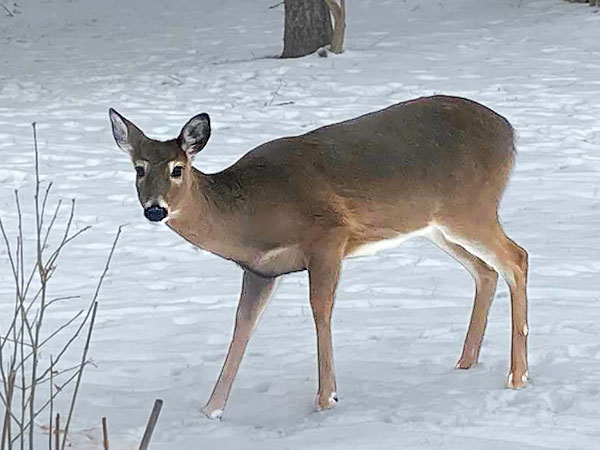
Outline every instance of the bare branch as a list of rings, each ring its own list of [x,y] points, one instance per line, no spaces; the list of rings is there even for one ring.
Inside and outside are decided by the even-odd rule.
[[[79,364],[72,366],[65,369],[57,370],[55,368],[53,376],[56,377],[63,375],[74,370],[82,369],[81,368],[81,363],[77,363]],[[43,384],[49,381],[49,378],[45,377],[39,377],[37,381],[38,385]],[[85,361],[85,367],[89,364],[93,364],[91,360],[89,361]],[[48,370],[48,372],[52,377],[52,371]]]
[[[54,265],[60,253],[66,245],[79,236],[90,229],[92,226],[87,226],[80,230],[79,230],[71,236],[68,237],[63,240],[49,258],[44,268],[49,272],[54,271]]]
[[[10,17],[14,17],[13,11],[12,13],[3,3],[0,3],[0,6],[7,12],[7,16]],[[2,450],[3,448],[4,447],[0,447]]]
[[[53,299],[47,302],[46,307],[48,307],[54,303],[61,301],[77,299],[81,298],[81,296],[79,295],[72,295],[70,296],[65,296],[53,298]]]
[[[80,369],[77,374],[78,375],[76,381],[67,418],[66,424],[65,425],[61,449],[64,450],[68,434],[69,427],[75,407],[76,400],[87,357],[96,315],[98,303],[95,301],[90,322],[86,341],[82,356]]]
[[[50,402],[54,400],[73,380],[75,380],[78,375],[78,371],[72,375],[72,376],[59,386],[55,385],[55,389],[54,396],[46,401],[42,405],[29,420],[26,425],[22,427],[23,431],[28,430],[31,425],[40,414],[49,406]],[[19,438],[22,433],[20,433],[13,438],[12,442],[14,442]]]
[[[47,279],[42,257],[42,245],[40,207],[39,192],[40,188],[39,165],[39,154],[38,147],[36,123],[32,123],[34,142],[35,170],[35,188],[34,201],[36,220],[36,235],[37,255],[36,260],[42,293],[40,302],[39,317],[35,322],[35,335],[32,343],[33,349],[33,358],[31,368],[31,385],[29,397],[28,396],[30,418],[34,417],[35,409],[35,400],[38,360],[38,345],[40,337],[40,333],[44,317],[45,307]],[[29,450],[33,450],[33,443],[34,433],[33,420],[31,418],[29,428]],[[21,439],[23,439],[23,433],[21,433]]]
[[[17,278],[18,274],[15,263],[13,258],[11,246],[4,226],[1,217],[0,218],[0,230],[2,234],[5,246],[9,260],[12,272],[13,272],[13,277]]]
[[[63,324],[47,332],[43,329],[46,310],[55,303],[81,297],[77,295],[65,295],[48,299],[48,283],[56,271],[58,259],[67,245],[91,227],[87,226],[79,230],[73,230],[74,224],[75,200],[73,200],[63,228],[59,233],[57,245],[49,251],[47,247],[53,238],[52,234],[61,215],[62,201],[58,202],[51,215],[46,216],[52,188],[52,182],[42,189],[36,124],[32,123],[35,160],[35,190],[34,197],[35,219],[35,256],[31,270],[25,266],[25,225],[19,192],[14,192],[15,198],[17,226],[16,244],[12,244],[4,222],[0,218],[0,245],[4,244],[15,287],[15,299],[13,316],[8,328],[3,325],[0,337],[0,400],[5,409],[2,425],[0,450],[10,450],[17,446],[33,450],[34,435],[36,418],[49,406],[48,419],[49,428],[48,449],[53,450],[53,431],[55,438],[55,450],[64,449],[68,438],[68,429],[74,417],[74,410],[84,370],[91,361],[87,359],[98,306],[98,298],[123,227],[119,227],[89,305],[75,314]],[[53,430],[54,400],[74,381],[69,412],[61,443],[60,415],[57,415]],[[81,360],[77,365],[63,369],[58,364],[62,357],[77,339],[87,326],[87,336],[81,355]],[[71,328],[75,329],[58,353],[51,356],[49,367],[41,367],[41,349],[58,335]],[[49,383],[47,395],[44,383]],[[63,383],[56,384],[57,379]]]
[[[81,310],[77,313],[70,319],[65,323],[59,327],[54,331],[46,338],[39,344],[38,349],[40,348],[66,328],[68,327],[82,314],[84,310]]]
[[[56,414],[55,427],[55,450],[59,450],[60,440],[60,414],[58,413]]]
[[[49,236],[54,225],[59,212],[60,208],[62,204],[62,200],[59,200],[56,207],[46,231],[44,238],[43,245],[44,249],[46,247]]]
[[[21,345],[22,343],[27,346],[31,347],[31,344],[27,343],[25,343],[20,339],[16,341],[13,339],[7,336],[2,337],[1,335],[0,337],[0,341],[4,341],[3,342],[7,341],[12,343],[15,344]]]
[[[53,399],[54,395],[53,391],[54,379],[54,363],[52,355],[50,357],[51,364],[50,362],[50,384],[49,391],[50,398],[49,419],[49,450],[52,450],[52,438],[53,420],[54,404]]]
[[[102,422],[103,440],[103,444],[104,450],[109,450],[109,446],[108,433],[107,419],[106,417],[102,417]]]
[[[46,206],[48,198],[51,188],[53,184],[52,182],[49,182],[48,187],[47,185],[46,189],[42,202],[41,214],[40,221],[40,228],[43,228],[43,224],[44,220]]]
[[[122,230],[122,226],[120,226],[114,241],[113,242],[107,261],[98,283],[93,297],[83,320],[75,332],[68,341],[58,354],[55,361],[57,363],[60,359],[66,352],[71,345],[77,338],[90,317],[94,304],[97,300],[101,286],[108,271],[112,257]]]
[[[13,415],[12,410],[12,397],[14,388],[14,384],[16,373],[17,372],[13,372],[9,374],[8,385],[7,397],[5,400],[6,409],[3,424],[2,439],[0,444],[0,449],[4,449],[7,441],[9,449],[11,446],[11,417],[13,417],[18,424],[18,419]]]
[[[141,444],[140,445],[139,450],[147,450],[154,430],[163,404],[163,401],[160,399],[156,399],[144,433]]]

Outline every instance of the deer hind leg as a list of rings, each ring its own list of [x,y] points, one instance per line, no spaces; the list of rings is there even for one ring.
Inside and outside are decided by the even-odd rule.
[[[310,302],[314,319],[317,337],[318,363],[318,379],[317,410],[331,409],[338,401],[334,366],[331,322],[335,293],[339,276],[341,261],[341,251],[337,249],[329,249],[325,248],[311,258],[309,265]]]
[[[516,389],[524,387],[528,377],[527,346],[528,325],[527,320],[527,289],[528,253],[508,237],[496,219],[488,226],[473,226],[464,223],[456,227],[442,227],[442,231],[447,239],[458,244],[483,260],[487,264],[497,270],[509,286],[511,298],[511,321],[512,325],[511,358],[510,369],[507,386]]]
[[[478,362],[479,355],[485,331],[489,311],[496,289],[498,277],[498,273],[481,259],[469,252],[459,245],[448,240],[441,231],[434,229],[429,236],[430,240],[460,263],[471,275],[475,282],[476,288],[473,308],[461,356],[456,367],[460,369],[468,369]]]
[[[202,410],[209,418],[220,418],[227,402],[232,385],[251,335],[273,292],[276,282],[276,278],[264,278],[245,270],[243,278],[242,290],[237,310],[233,337],[221,372],[209,400]]]

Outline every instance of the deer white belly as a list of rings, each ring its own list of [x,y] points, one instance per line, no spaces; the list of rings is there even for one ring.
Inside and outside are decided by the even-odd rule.
[[[421,236],[425,236],[429,235],[432,229],[431,225],[412,232],[399,234],[395,237],[372,242],[360,246],[346,256],[348,258],[362,256],[372,255],[383,250],[397,247],[405,241],[411,238]]]

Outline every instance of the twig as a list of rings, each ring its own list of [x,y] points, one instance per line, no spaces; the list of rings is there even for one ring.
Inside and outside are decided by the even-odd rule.
[[[13,339],[6,336],[5,337],[1,336],[0,337],[0,341],[5,342],[7,341],[12,343],[14,344],[18,344],[20,345],[22,343],[27,346],[31,347],[31,345],[27,343],[23,343],[21,339],[20,339],[16,341]]]
[[[275,99],[275,98],[279,96],[279,92],[284,84],[284,83],[282,79],[279,79],[279,85],[275,91],[273,92],[272,93],[272,98],[268,101],[264,103],[264,106],[271,106],[273,103]]]
[[[53,211],[48,211],[52,182],[42,188],[36,123],[32,123],[35,157],[34,190],[35,223],[34,240],[35,255],[31,270],[26,266],[25,253],[24,220],[18,191],[15,191],[17,226],[16,245],[12,243],[4,222],[0,219],[0,244],[6,247],[9,266],[14,279],[15,297],[13,316],[9,328],[3,327],[0,336],[0,403],[6,408],[2,418],[0,450],[9,450],[16,448],[33,450],[36,418],[43,413],[48,413],[49,432],[48,450],[65,449],[69,426],[74,417],[74,409],[84,369],[92,362],[87,359],[98,306],[98,297],[109,267],[121,232],[119,228],[90,303],[63,324],[45,333],[43,327],[46,310],[54,303],[80,297],[76,296],[60,296],[49,299],[48,290],[49,282],[57,268],[56,264],[66,245],[89,229],[73,230],[75,203],[74,199],[65,222],[66,226],[58,234],[58,245],[50,251],[47,247],[53,238],[54,229],[62,212],[60,200]],[[75,327],[75,332],[57,354],[51,355],[49,368],[41,366],[41,350],[50,340],[71,326]],[[58,364],[63,356],[83,331],[87,326],[87,335],[79,364],[63,370]],[[60,417],[57,413],[54,428],[55,399],[74,381],[69,413],[61,442]],[[49,382],[49,399],[46,393],[45,382]],[[53,446],[53,432],[55,437]]]
[[[5,413],[8,412],[15,423],[20,427],[21,427],[21,423],[18,418],[18,417],[15,416],[10,407],[8,407],[9,404],[7,400],[4,396],[0,394],[0,399],[5,407]],[[0,449],[2,448],[0,445]]]
[[[139,450],[147,450],[154,430],[163,404],[163,401],[160,399],[156,399],[144,433],[141,444],[140,445]]]
[[[103,440],[103,444],[104,450],[109,450],[108,431],[107,423],[107,419],[106,417],[102,417],[102,424]]]
[[[71,345],[79,335],[81,331],[87,322],[91,314],[93,306],[97,299],[104,279],[108,271],[109,266],[120,235],[122,231],[123,226],[120,226],[114,241],[111,248],[107,261],[96,288],[94,295],[92,299],[89,307],[83,320],[75,332],[67,342],[63,348],[59,353],[56,358],[55,363],[59,361],[60,359],[66,352]],[[45,376],[47,371],[42,375]]]
[[[42,341],[38,347],[38,349],[40,348],[49,341],[66,328],[70,326],[83,312],[83,310],[81,310],[77,313],[69,320],[54,331],[45,339]]]
[[[13,339],[15,342],[13,345],[13,356],[11,368],[12,374],[16,376],[20,370],[21,378],[21,383],[24,387],[26,383],[26,373],[25,369],[20,363],[15,366],[17,359],[17,354],[19,354],[19,359],[22,363],[25,353],[24,347],[25,335],[25,329],[27,329],[30,342],[33,344],[33,337],[31,325],[29,323],[27,315],[24,310],[24,299],[23,295],[24,287],[24,266],[25,262],[24,253],[23,222],[18,190],[14,191],[18,222],[18,228],[17,243],[15,255],[17,270],[17,276],[14,281],[15,285],[15,326],[13,329]],[[23,433],[23,425],[25,421],[27,406],[25,399],[26,395],[25,388],[21,389],[20,407],[21,413],[19,422],[20,440],[20,448],[23,449],[25,444]],[[13,391],[17,385],[13,378]],[[19,328],[16,327],[17,317],[19,318]]]
[[[94,303],[91,303],[86,314],[86,315],[77,329],[60,351],[56,357],[55,364],[58,362],[67,351],[79,335],[81,331],[87,322],[92,311]],[[44,378],[48,372],[47,368],[39,378]]]
[[[1,217],[0,219],[0,231],[2,234],[4,242],[7,252],[7,254],[13,275],[13,277],[17,277],[19,275],[18,274],[15,263],[13,258],[11,246],[5,229]]]
[[[47,247],[47,243],[50,235],[55,223],[62,205],[62,199],[58,201],[53,214],[51,218],[48,226],[47,226],[44,238],[42,247],[45,248]]]
[[[81,367],[78,373],[71,401],[71,403],[64,430],[62,443],[61,450],[64,450],[66,443],[69,427],[72,417],[78,392],[88,352],[95,320],[97,309],[98,304],[96,301],[93,308],[87,336],[81,362]]]
[[[36,261],[40,282],[41,290],[41,295],[39,315],[35,323],[35,336],[32,343],[33,347],[33,358],[31,368],[31,385],[29,397],[28,397],[30,417],[33,417],[35,412],[35,403],[36,385],[38,362],[38,347],[45,309],[47,278],[47,271],[44,266],[42,254],[42,220],[40,216],[40,202],[39,193],[40,189],[39,164],[39,157],[36,122],[32,122],[34,142],[35,170],[35,188],[34,201],[36,220],[36,244],[37,248]],[[33,421],[29,427],[29,450],[34,450],[33,446],[34,432]],[[21,439],[24,439],[22,434]]]
[[[59,200],[50,221],[50,224],[48,225],[44,239],[43,246],[45,248],[51,231],[53,227],[57,217],[60,209],[62,205],[62,200]]]
[[[56,386],[56,390],[53,397],[45,402],[35,413],[33,417],[23,428],[25,431],[33,422],[45,409],[50,403],[52,401],[74,380],[78,375],[79,371],[78,371],[72,375],[72,376],[59,386]],[[18,433],[13,439],[12,442],[15,442],[19,438],[22,433]],[[13,420],[17,422],[17,420],[13,415]],[[56,360],[54,362],[56,365]]]
[[[282,1],[278,3],[270,6],[269,5],[268,9],[274,9],[280,6],[285,3]]]
[[[52,444],[53,414],[53,399],[54,395],[53,391],[54,379],[54,363],[52,355],[50,357],[50,370],[51,368],[50,375],[50,396],[49,419],[49,450],[52,450]]]
[[[81,369],[81,365],[79,362],[78,364],[65,369],[57,370],[55,369],[53,373],[54,373],[54,377],[60,376],[73,371]],[[43,378],[39,377],[36,384],[40,385],[50,381],[49,378]],[[86,366],[89,364],[93,364],[91,360],[87,360],[85,364]]]
[[[50,191],[52,187],[53,183],[49,182],[46,188],[42,203],[41,214],[40,227],[42,228],[44,221],[46,206]]]
[[[1,5],[6,12],[7,12],[7,16],[10,17],[14,17],[14,14],[2,3],[0,3],[0,7]],[[3,447],[0,447],[1,448],[3,449]]]
[[[48,307],[52,304],[56,302],[67,300],[71,300],[81,298],[81,296],[79,295],[73,295],[69,296],[65,296],[53,298],[52,300],[48,301],[46,306]]]
[[[10,418],[9,409],[10,408],[6,407],[4,416],[3,421],[2,432],[2,436],[0,444],[0,449],[4,450],[6,447],[6,443],[8,439],[8,428],[10,425]]]
[[[31,328],[27,322],[27,316],[23,310],[23,298],[21,298],[19,304],[20,304],[21,318],[20,341],[21,341],[19,346],[20,350],[20,359],[22,363],[24,359],[24,342],[25,338],[24,333],[25,324],[27,324],[27,328],[31,339]],[[21,382],[23,385],[23,389],[21,393],[21,424],[25,423],[25,417],[27,409],[27,406],[25,402],[26,394],[25,384],[26,382],[26,371],[24,366],[20,364],[21,378]],[[24,448],[24,435],[25,434],[21,433],[20,443],[22,448]],[[23,265],[23,258],[21,255],[21,268]],[[19,370],[19,367],[15,371]]]
[[[60,414],[58,413],[56,414],[55,425],[55,450],[59,450],[60,440]]]
[[[14,416],[12,412],[12,399],[14,388],[16,372],[12,372],[9,376],[8,385],[7,400],[6,398],[7,403],[4,424],[1,447],[0,448],[5,449],[5,443],[8,442],[8,449],[10,450],[12,448],[11,441],[11,428],[10,417]]]
[[[63,248],[69,243],[80,235],[89,230],[92,226],[87,226],[80,230],[79,230],[71,236],[65,239],[60,245],[53,253],[48,260],[46,264],[46,268],[49,272],[54,270],[54,264]]]
[[[65,448],[68,431],[74,408],[84,366],[86,362],[87,354],[95,321],[96,313],[98,304],[97,302],[97,298],[106,275],[110,266],[111,261],[122,230],[122,226],[120,226],[115,237],[104,268],[96,288],[93,298],[93,308],[91,316],[90,323],[88,330],[88,334],[81,361],[81,368],[78,375],[72,398],[69,412],[65,426],[61,450]]]

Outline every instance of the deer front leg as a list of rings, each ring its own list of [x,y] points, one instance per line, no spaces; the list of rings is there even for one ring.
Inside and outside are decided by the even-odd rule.
[[[317,409],[322,410],[332,408],[338,400],[334,368],[331,326],[331,320],[335,293],[339,276],[341,258],[336,254],[316,257],[312,259],[309,267],[310,301],[316,328],[318,352],[318,372],[319,382],[317,398]]]
[[[242,290],[237,310],[234,330],[232,339],[223,367],[209,400],[201,411],[210,418],[220,418],[225,407],[235,377],[250,337],[274,289],[276,278],[264,278],[245,270],[243,278]]]

